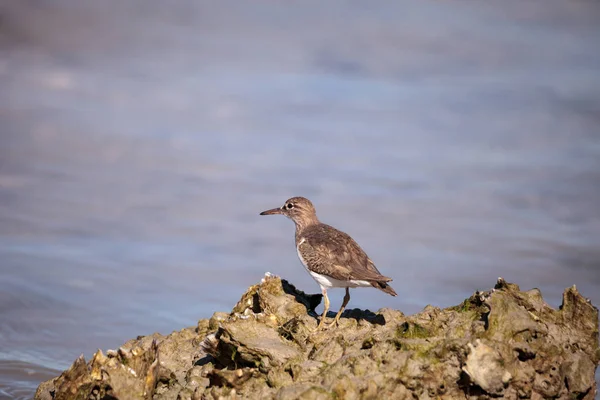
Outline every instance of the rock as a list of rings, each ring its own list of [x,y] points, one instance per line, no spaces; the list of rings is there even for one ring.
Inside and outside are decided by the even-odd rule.
[[[468,342],[468,346],[470,351],[466,361],[466,365],[463,367],[463,371],[467,373],[473,383],[477,385],[486,392],[491,394],[500,395],[512,377],[512,376],[504,367],[505,363],[500,353],[496,350],[477,339],[474,344]]]
[[[561,366],[562,370],[561,375],[564,375],[566,380],[565,384],[574,395],[575,393],[578,397],[586,395],[594,385],[594,374],[595,366],[591,360],[583,352],[576,352],[569,362],[565,363]]]
[[[215,337],[218,343],[212,355],[224,366],[240,365],[257,367],[267,372],[271,367],[283,365],[287,361],[301,355],[300,351],[295,344],[282,338],[277,329],[256,320],[238,320],[223,322],[220,326]]]
[[[249,288],[230,313],[217,312],[210,319],[199,321],[196,327],[184,329],[166,336],[156,334],[131,340],[117,350],[98,351],[88,363],[81,356],[62,375],[39,385],[35,398],[39,400],[59,399],[190,399],[380,399],[484,399],[501,397],[509,399],[593,399],[597,390],[594,374],[600,358],[598,338],[598,310],[579,294],[575,287],[565,290],[562,306],[557,311],[546,304],[539,290],[521,291],[519,287],[500,278],[492,291],[477,292],[457,306],[442,309],[430,306],[412,317],[388,308],[373,312],[354,309],[345,311],[338,327],[313,333],[317,321],[314,309],[322,299],[322,295],[308,295],[278,277],[268,275],[260,283]]]

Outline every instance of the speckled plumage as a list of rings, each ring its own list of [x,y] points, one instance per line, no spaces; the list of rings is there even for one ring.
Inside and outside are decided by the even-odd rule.
[[[314,207],[308,199],[301,197],[294,197],[287,200],[282,207],[264,211],[260,215],[282,214],[293,220],[296,226],[296,232],[295,236],[298,255],[302,263],[321,287],[325,300],[325,310],[319,326],[321,328],[329,306],[329,301],[327,295],[327,289],[333,287],[346,287],[346,294],[343,305],[333,321],[337,323],[342,312],[350,298],[348,288],[372,286],[396,297],[396,293],[388,283],[393,279],[382,275],[367,255],[353,239],[347,234],[319,221]]]
[[[323,223],[319,223],[307,227],[296,234],[296,244],[310,271],[327,276],[340,281],[351,281],[358,280],[370,282],[372,286],[392,294],[396,294],[387,283],[393,279],[381,275],[374,264],[356,242],[347,234]]]

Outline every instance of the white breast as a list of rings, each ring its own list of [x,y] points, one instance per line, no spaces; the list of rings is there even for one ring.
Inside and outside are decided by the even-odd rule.
[[[306,240],[305,238],[301,238],[301,239],[297,245],[297,253],[300,260],[303,265],[308,272],[310,273],[309,269],[308,269],[306,261],[303,258],[300,251],[300,247]]]

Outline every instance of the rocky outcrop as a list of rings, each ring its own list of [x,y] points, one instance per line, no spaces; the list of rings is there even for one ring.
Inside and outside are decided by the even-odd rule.
[[[518,286],[500,279],[491,291],[477,292],[457,306],[444,309],[428,306],[420,313],[408,316],[397,310],[382,309],[375,313],[355,309],[346,311],[338,327],[314,333],[317,321],[314,309],[321,301],[321,295],[307,295],[280,278],[267,275],[260,284],[250,287],[230,313],[215,313],[210,320],[199,320],[198,325],[164,336],[156,334],[131,340],[116,351],[97,352],[88,363],[81,356],[62,375],[39,385],[35,398],[39,400],[88,399],[258,399],[484,399],[490,398],[525,399],[593,399],[596,392],[594,373],[600,359],[598,336],[598,310],[573,287],[564,291],[562,307],[557,310],[547,305],[537,289],[522,292]]]

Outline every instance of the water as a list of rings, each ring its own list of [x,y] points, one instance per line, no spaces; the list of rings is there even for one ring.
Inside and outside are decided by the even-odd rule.
[[[373,290],[353,290],[350,307],[377,309],[390,306],[413,314],[428,304],[443,306],[457,304],[476,290],[490,289],[499,275],[526,288],[539,287],[550,305],[559,306],[563,289],[573,284],[596,305],[600,305],[600,56],[595,47],[600,41],[600,5],[596,2],[537,1],[490,4],[424,2],[414,3],[306,2],[291,4],[255,1],[251,4],[180,2],[175,5],[146,0],[102,2],[20,0],[0,5],[0,344],[0,397],[30,398],[38,383],[65,368],[82,352],[87,358],[98,348],[115,348],[131,337],[157,331],[165,334],[232,307],[248,285],[258,282],[266,270],[289,279],[303,290],[319,292],[296,258],[292,223],[281,217],[259,217],[259,211],[281,205],[286,198],[300,194],[314,201],[321,219],[353,235],[384,273],[394,278],[397,299]],[[332,304],[340,304],[344,291],[331,291]]]

